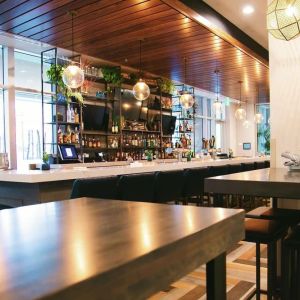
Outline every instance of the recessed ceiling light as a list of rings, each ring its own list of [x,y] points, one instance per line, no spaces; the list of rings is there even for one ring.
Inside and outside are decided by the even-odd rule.
[[[246,5],[243,7],[243,11],[242,9],[243,14],[248,15],[252,14],[254,11],[254,7],[251,5]]]

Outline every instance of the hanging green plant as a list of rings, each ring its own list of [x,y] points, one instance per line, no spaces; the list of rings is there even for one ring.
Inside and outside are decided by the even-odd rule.
[[[121,73],[121,69],[118,67],[105,66],[101,68],[101,69],[103,76],[103,77],[106,82],[106,83],[115,85],[116,86],[120,86],[123,80],[123,77]]]
[[[81,105],[83,105],[84,101],[83,97],[81,93],[77,91],[75,92],[71,89],[65,85],[62,78],[64,70],[64,66],[57,64],[52,64],[46,73],[48,78],[51,83],[57,86],[58,100],[58,101],[62,101],[64,100],[68,103],[72,102],[72,98],[76,101]]]
[[[174,93],[176,89],[174,84],[171,80],[162,78],[158,78],[157,81],[157,85],[159,88],[161,92],[165,93],[172,94]]]

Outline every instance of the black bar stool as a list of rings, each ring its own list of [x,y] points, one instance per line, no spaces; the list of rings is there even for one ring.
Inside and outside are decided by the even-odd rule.
[[[79,179],[74,182],[71,194],[71,199],[75,198],[84,197],[100,198],[107,199],[119,199],[118,190],[117,188],[119,179],[117,176],[113,176],[109,177],[101,177],[85,179]]]
[[[229,165],[221,165],[217,166],[211,166],[209,169],[209,177],[212,177],[225,175],[229,174]],[[218,194],[214,194],[213,197],[213,206],[216,207],[228,207],[228,204],[226,200],[226,197],[225,195]],[[225,202],[225,200],[226,201],[226,205]]]
[[[270,168],[270,162],[271,161],[267,160],[265,162],[265,168]]]
[[[120,178],[118,187],[119,189],[119,194],[121,199],[124,200],[134,201],[153,202],[155,201],[154,195],[155,173],[144,173],[138,174],[122,175]]]
[[[196,203],[198,206],[203,205],[204,205],[204,179],[208,177],[209,173],[209,169],[206,167],[202,167],[200,168],[196,168],[188,169],[184,170],[184,177],[183,196],[187,205],[190,202]],[[209,200],[209,196],[208,199],[208,206],[210,206]]]
[[[251,299],[255,293],[256,295],[256,299],[260,299],[260,294],[262,293],[260,285],[260,244],[266,244],[267,246],[268,263],[267,264],[268,271],[267,272],[267,299],[271,300],[275,293],[276,284],[277,278],[277,241],[283,239],[287,232],[287,226],[280,222],[271,220],[257,219],[245,219],[245,241],[255,243],[256,245],[256,291],[248,298]]]
[[[230,174],[239,173],[243,171],[242,169],[242,165],[240,163],[238,164],[229,164],[228,167],[228,174]]]
[[[176,204],[183,199],[184,174],[184,170],[176,170],[172,171],[168,171],[156,172],[155,181],[155,201],[159,203],[166,203],[174,201]]]
[[[249,171],[255,170],[255,166],[254,162],[250,162],[248,163],[244,163],[240,164],[242,165],[242,171],[244,171],[242,172]]]
[[[285,239],[282,244],[282,270],[281,274],[282,278],[282,300],[300,300],[300,225],[298,225]]]
[[[265,161],[261,161],[257,162],[254,162],[254,168],[255,170],[259,169],[263,169],[266,168]]]
[[[12,207],[5,205],[0,204],[0,210],[8,209],[12,208]]]

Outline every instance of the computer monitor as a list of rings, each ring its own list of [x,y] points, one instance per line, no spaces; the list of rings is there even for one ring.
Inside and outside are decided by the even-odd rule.
[[[78,155],[77,150],[75,146],[76,145],[65,144],[61,144],[63,145],[59,145],[59,149],[60,157],[62,161],[78,161]]]

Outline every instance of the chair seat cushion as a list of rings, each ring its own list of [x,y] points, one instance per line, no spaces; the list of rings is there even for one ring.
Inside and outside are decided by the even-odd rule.
[[[278,220],[284,222],[293,226],[294,225],[298,224],[300,221],[300,210],[294,209],[275,208],[265,207],[259,207],[251,211],[246,214],[246,217],[252,218],[256,218],[272,220]]]
[[[287,227],[286,224],[278,221],[261,219],[246,219],[245,222],[245,241],[252,242],[268,244],[269,243],[277,240],[284,237],[287,231]]]
[[[284,244],[291,247],[296,248],[300,250],[300,223],[299,225],[295,227],[292,231],[286,238],[284,241]]]

